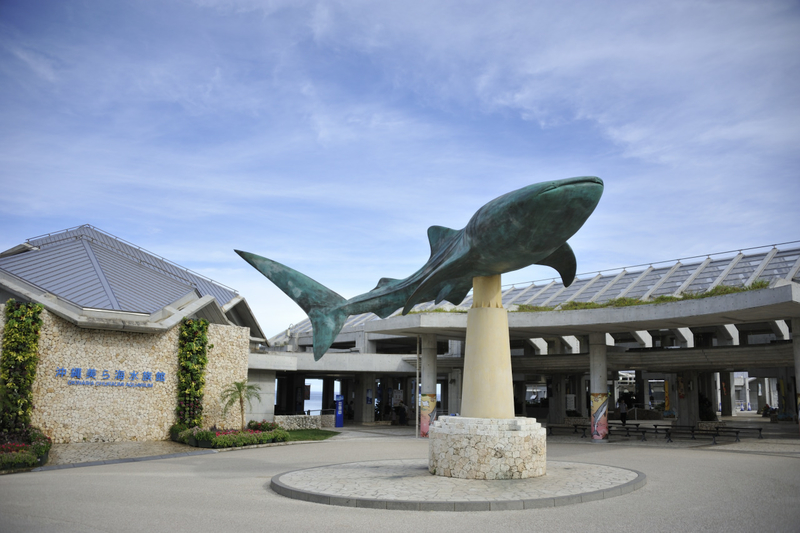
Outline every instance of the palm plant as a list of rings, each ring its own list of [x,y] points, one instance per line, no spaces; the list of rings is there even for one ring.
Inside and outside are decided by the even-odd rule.
[[[223,415],[227,415],[229,409],[238,402],[241,412],[241,430],[245,431],[245,409],[244,404],[246,400],[249,407],[252,407],[252,400],[255,399],[261,400],[260,393],[260,386],[255,384],[248,384],[247,380],[239,382],[234,382],[221,392],[221,400],[224,405]]]

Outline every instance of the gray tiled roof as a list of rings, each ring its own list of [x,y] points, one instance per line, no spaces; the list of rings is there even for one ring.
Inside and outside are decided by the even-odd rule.
[[[212,295],[221,307],[237,296],[236,291],[179,266],[138,247],[88,225],[79,227],[27,240],[32,250],[0,258],[0,269],[80,307],[147,313],[154,313],[194,290],[200,297]]]
[[[603,303],[622,296],[630,298],[651,299],[664,295],[680,296],[685,293],[695,293],[708,291],[718,285],[738,286],[750,284],[758,280],[772,281],[779,278],[800,283],[800,248],[796,242],[788,243],[795,246],[781,249],[776,246],[745,250],[734,255],[730,252],[709,255],[704,260],[697,257],[663,262],[646,267],[642,265],[582,275],[566,288],[555,278],[503,288],[503,301],[505,307],[521,304],[556,307],[570,301]],[[341,333],[360,328],[364,323],[382,319],[371,313],[366,313],[349,317]],[[452,304],[444,302],[436,306],[433,301],[419,304],[412,309],[416,312],[428,311],[438,308],[453,308]],[[294,335],[310,332],[313,328],[307,319],[291,328]],[[466,310],[473,304],[471,292],[457,307]],[[285,341],[286,333],[282,333],[271,339],[272,344]],[[399,309],[392,316],[399,314]]]

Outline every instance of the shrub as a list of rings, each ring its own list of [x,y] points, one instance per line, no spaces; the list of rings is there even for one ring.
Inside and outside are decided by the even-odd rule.
[[[26,425],[25,428],[3,434],[3,441],[0,445],[0,470],[32,467],[39,465],[39,459],[48,453],[52,446],[52,441],[37,428]]]
[[[43,321],[38,317],[43,309],[42,305],[29,303],[18,303],[13,299],[8,299],[5,309],[5,325],[2,337],[2,357],[0,361],[0,430],[11,432],[25,428],[30,424],[32,408],[32,385],[37,374],[39,331]]]
[[[197,440],[210,441],[215,437],[215,432],[210,430],[199,430],[194,435]]]
[[[272,431],[279,428],[278,424],[273,422],[269,422],[265,420],[259,422],[252,420],[247,423],[247,429],[265,432]]]
[[[209,347],[207,334],[208,330],[208,322],[204,319],[184,319],[180,329],[178,359],[179,363],[178,382],[178,404],[176,408],[179,423],[183,423],[187,426],[200,426],[202,422],[202,404],[205,381],[205,368],[208,362],[207,351]]]

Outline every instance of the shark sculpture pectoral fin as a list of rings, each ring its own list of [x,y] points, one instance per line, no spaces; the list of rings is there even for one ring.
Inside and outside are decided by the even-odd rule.
[[[577,262],[574,253],[569,244],[565,243],[547,257],[535,263],[554,268],[559,274],[565,287],[570,287],[575,278],[577,267]]]
[[[305,311],[312,323],[313,329],[313,343],[315,360],[319,360],[330,347],[346,321],[348,315],[341,308],[347,301],[342,296],[307,276],[278,262],[251,253],[235,250],[238,254],[277,286]]]

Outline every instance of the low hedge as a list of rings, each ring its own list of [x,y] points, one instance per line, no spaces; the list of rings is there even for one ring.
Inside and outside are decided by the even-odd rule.
[[[238,447],[276,442],[282,442],[287,440],[289,436],[287,432],[279,428],[268,432],[264,432],[249,430],[233,432],[217,432],[215,436],[211,439],[212,447],[217,448]]]
[[[46,462],[46,458],[52,446],[52,441],[38,429],[29,426],[19,431],[3,433],[2,438],[3,442],[0,446],[0,470],[9,470],[35,467],[40,466]]]
[[[286,441],[289,437],[288,433],[275,425],[275,429],[268,431],[262,431],[249,429],[244,431],[236,430],[225,430],[203,429],[199,427],[188,428],[180,432],[178,436],[178,441],[187,444],[191,443],[191,438],[195,439],[194,446],[199,441],[210,441],[214,448],[240,447],[244,446]]]

